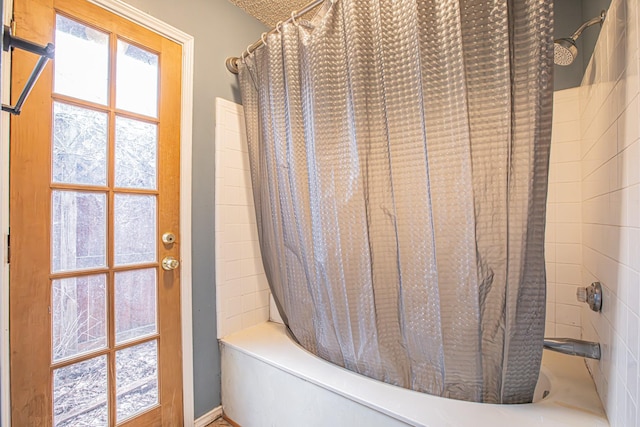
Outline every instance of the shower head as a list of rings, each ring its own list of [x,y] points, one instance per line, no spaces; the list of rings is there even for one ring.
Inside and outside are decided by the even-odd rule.
[[[578,51],[575,41],[571,38],[563,38],[555,40],[554,45],[554,63],[563,66],[567,66],[571,64],[575,59],[577,55]]]
[[[555,39],[554,44],[554,63],[563,66],[567,66],[573,63],[578,53],[578,50],[576,45],[576,41],[585,29],[598,23],[602,25],[606,16],[606,10],[602,10],[600,16],[594,18],[584,23],[568,38]]]

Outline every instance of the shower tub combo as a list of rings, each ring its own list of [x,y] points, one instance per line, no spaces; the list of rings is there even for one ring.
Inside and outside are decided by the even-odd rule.
[[[226,61],[230,71],[238,72],[245,117],[254,207],[264,269],[279,308],[298,340],[293,342],[283,324],[265,323],[222,338],[222,399],[226,416],[243,427],[336,426],[608,426],[607,419],[583,360],[570,356],[543,352],[545,292],[544,246],[546,201],[552,118],[553,14],[551,2],[470,2],[462,8],[460,0],[433,2],[403,1],[316,0],[265,34],[240,56]],[[604,21],[605,13],[581,26],[571,37],[555,41],[553,55],[562,66],[573,62],[577,53],[575,41],[584,29]],[[598,357],[599,344],[558,339],[544,343],[555,350]],[[316,6],[320,8],[309,22],[300,16]],[[295,344],[323,355],[327,362]],[[370,378],[383,378],[399,387]]]
[[[225,416],[244,427],[257,426],[297,427],[302,426],[354,426],[381,427],[404,426],[452,427],[515,426],[521,427],[559,426],[604,427],[609,425],[594,385],[582,360],[571,356],[545,351],[533,404],[503,405],[475,403],[433,396],[386,384],[352,372],[327,362],[306,351],[289,338],[283,324],[268,322],[229,336],[221,341],[222,373],[222,396]]]

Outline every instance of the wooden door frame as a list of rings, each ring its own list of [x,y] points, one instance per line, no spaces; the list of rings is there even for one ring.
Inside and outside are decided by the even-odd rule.
[[[181,257],[180,280],[181,285],[183,401],[184,426],[191,426],[194,422],[193,344],[192,321],[192,226],[191,222],[192,198],[192,127],[193,105],[194,37],[158,19],[139,10],[120,0],[88,0],[89,2],[177,43],[182,46],[181,114],[180,143],[180,215]],[[9,354],[9,265],[7,261],[6,241],[9,230],[9,113],[2,113],[0,120],[0,260],[0,302],[0,425],[10,425],[11,406],[10,401]],[[3,53],[2,70],[2,97],[4,102],[8,103],[10,92],[10,56]],[[4,1],[3,22],[9,25],[13,10],[13,0]],[[28,99],[24,108],[29,108]]]

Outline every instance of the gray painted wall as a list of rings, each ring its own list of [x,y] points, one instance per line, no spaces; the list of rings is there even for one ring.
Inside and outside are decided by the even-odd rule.
[[[196,418],[220,405],[220,368],[219,351],[216,336],[216,307],[214,259],[214,118],[214,98],[219,97],[240,102],[239,92],[235,76],[226,71],[224,61],[227,56],[237,56],[265,30],[265,26],[226,0],[124,0],[129,4],[195,37],[193,144],[193,198],[192,207],[193,245],[193,331],[195,412]]]
[[[611,0],[555,0],[554,7],[555,22],[554,31],[554,38],[562,38],[571,36],[576,29],[583,23],[599,15],[601,10],[608,8]],[[579,86],[594,49],[599,34],[600,26],[594,26],[587,29],[576,42],[579,52],[576,61],[569,66],[554,66],[554,89],[559,90]]]

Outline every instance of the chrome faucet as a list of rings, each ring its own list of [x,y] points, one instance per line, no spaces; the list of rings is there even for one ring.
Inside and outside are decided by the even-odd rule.
[[[600,343],[579,340],[570,338],[544,338],[544,348],[547,349],[565,354],[600,360],[601,356]]]

